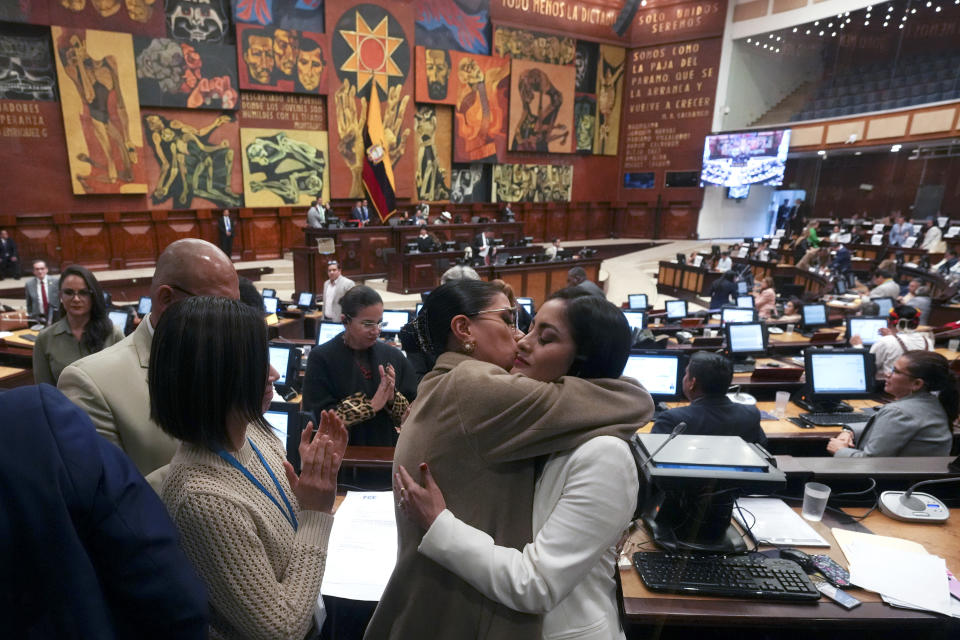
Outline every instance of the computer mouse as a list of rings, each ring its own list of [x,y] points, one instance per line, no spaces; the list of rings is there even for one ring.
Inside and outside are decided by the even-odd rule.
[[[800,550],[792,548],[787,548],[785,549],[780,549],[779,552],[780,558],[795,561],[804,571],[814,569],[813,560],[810,555]]]

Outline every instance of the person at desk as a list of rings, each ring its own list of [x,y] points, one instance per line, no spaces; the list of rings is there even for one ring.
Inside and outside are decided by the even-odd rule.
[[[452,215],[449,211],[443,210],[445,211],[441,211],[440,215],[435,218],[434,223],[436,225],[450,224],[453,220]]]
[[[768,276],[755,284],[753,293],[754,303],[758,316],[761,320],[765,320],[769,319],[776,309],[776,293],[774,289],[774,281],[772,277]]]
[[[820,239],[817,232],[819,225],[819,221],[812,221],[809,225],[807,232],[807,238],[809,246],[813,248],[819,248],[820,244]]]
[[[736,275],[732,270],[727,271],[711,285],[710,294],[711,296],[709,310],[717,310],[724,306],[732,303],[734,296],[738,293],[737,285],[735,281]]]
[[[788,323],[799,323],[802,318],[802,303],[799,298],[791,297],[784,305],[783,312],[777,319],[779,322]]]
[[[351,211],[351,220],[358,222],[362,226],[370,221],[368,204],[366,199],[362,199],[357,201]]]
[[[59,307],[58,283],[49,277],[46,262],[37,258],[32,264],[32,270],[34,277],[25,282],[25,293],[27,312],[32,321],[44,324],[55,314]]]
[[[21,265],[16,243],[9,235],[6,229],[0,230],[0,280],[8,276],[12,275],[15,279],[19,280],[21,276]]]
[[[436,244],[435,239],[431,236],[426,227],[420,227],[418,236],[416,240],[418,251],[422,253],[428,253],[436,250]]]
[[[474,255],[484,259],[485,264],[491,264],[493,255],[496,253],[496,248],[493,244],[493,231],[489,229],[485,229],[475,236],[472,243]]]
[[[329,322],[341,322],[341,300],[350,289],[355,286],[355,282],[343,275],[339,263],[332,259],[327,266],[328,280],[324,283],[323,296],[323,320]]]
[[[935,272],[944,277],[948,276],[952,272],[957,272],[960,268],[960,258],[957,251],[958,250],[950,249],[945,252],[943,259],[932,267],[931,271]]]
[[[828,265],[830,258],[829,251],[825,248],[810,248],[797,263],[795,267],[802,270],[817,270]]]
[[[875,341],[869,350],[875,357],[876,374],[878,379],[885,379],[889,376],[898,358],[905,353],[915,351],[932,351],[934,347],[934,338],[928,334],[917,332],[922,311],[910,305],[901,305],[894,308],[889,312],[888,327],[882,337]],[[850,342],[851,346],[861,346],[862,342],[859,336],[852,336]]]
[[[405,412],[417,394],[416,377],[412,366],[401,351],[378,340],[383,320],[383,301],[376,291],[362,284],[352,288],[342,297],[342,320],[344,331],[323,345],[311,349],[305,374],[303,390],[303,408],[317,415],[323,410],[335,410],[349,428],[349,444],[356,446],[392,446],[396,444],[398,427]]]
[[[402,513],[426,531],[417,551],[458,575],[489,598],[520,612],[544,613],[542,638],[625,639],[618,620],[614,580],[616,544],[635,510],[637,480],[636,465],[625,442],[612,436],[599,436],[571,450],[554,453],[546,459],[535,486],[532,519],[534,539],[520,550],[497,544],[491,536],[461,520],[447,508],[443,495],[427,467],[423,472],[425,487],[418,486],[401,466],[399,485],[404,503]],[[617,378],[624,366],[631,337],[622,313],[610,302],[574,289],[565,289],[552,296],[542,307],[532,332],[518,342],[519,353],[511,373],[546,382],[558,381],[563,376]]]
[[[868,291],[862,284],[858,288],[861,292],[865,292],[869,298],[880,298],[884,297],[897,298],[900,294],[900,287],[893,279],[893,275],[888,271],[880,269],[873,276],[873,281],[874,287]]]
[[[891,228],[888,235],[888,240],[890,245],[896,247],[903,246],[912,233],[913,229],[912,225],[906,223],[904,216],[898,216],[895,223]]]
[[[958,418],[958,380],[950,370],[948,362],[942,355],[928,351],[910,351],[899,357],[885,385],[885,391],[894,397],[895,401],[883,406],[866,424],[859,437],[855,439],[851,431],[846,430],[828,442],[827,450],[837,457],[946,456],[950,454],[953,440],[950,425]]]
[[[845,274],[850,271],[851,267],[852,255],[849,249],[842,243],[837,243],[833,245],[834,255],[832,262],[830,264],[830,269],[833,273],[840,274]]]
[[[63,369],[73,362],[123,340],[124,336],[121,330],[115,327],[108,316],[101,287],[92,273],[80,265],[70,265],[61,274],[58,286],[61,300],[61,319],[38,334],[33,351],[33,369],[35,382],[56,385]]]
[[[690,359],[682,383],[683,392],[691,404],[663,412],[656,420],[650,432],[668,434],[681,422],[687,422],[686,435],[730,435],[739,436],[748,442],[766,446],[767,440],[760,423],[760,412],[756,407],[732,402],[726,395],[733,378],[733,368],[729,360],[721,354],[698,350]]]
[[[605,298],[606,296],[602,288],[587,278],[586,271],[581,267],[577,266],[568,270],[567,277],[567,287],[575,287],[584,290],[593,295]]]
[[[933,218],[928,218],[924,224],[924,236],[920,247],[930,253],[942,253],[946,248],[946,244],[943,239],[941,229],[937,226]]]
[[[545,249],[544,253],[548,260],[552,261],[557,260],[559,255],[562,250],[560,239],[556,237],[552,239],[552,244]]]
[[[322,228],[326,221],[326,208],[323,204],[319,195],[312,206],[308,209],[307,216],[307,226],[311,228]]]
[[[732,259],[730,255],[730,251],[723,251],[720,258],[717,262],[716,267],[716,271],[722,272],[726,272],[732,270],[733,264]]]

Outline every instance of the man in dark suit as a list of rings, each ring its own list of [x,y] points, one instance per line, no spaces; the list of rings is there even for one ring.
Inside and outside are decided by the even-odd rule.
[[[492,230],[486,229],[474,237],[472,243],[474,255],[484,259],[485,264],[490,265],[497,249],[493,246],[493,234]]]
[[[29,279],[25,284],[25,296],[28,315],[34,321],[46,324],[47,320],[54,317],[59,306],[59,294],[57,281],[47,275],[47,266],[43,260],[38,259],[33,261],[32,266],[34,277]]]
[[[425,253],[435,251],[436,247],[436,243],[433,237],[429,233],[426,227],[420,227],[419,235],[416,240],[418,249],[421,253]]]
[[[691,401],[688,406],[675,408],[662,413],[656,420],[651,433],[669,433],[681,422],[687,422],[686,435],[730,435],[739,436],[748,442],[766,446],[767,440],[760,424],[760,414],[756,406],[734,403],[726,395],[733,376],[732,366],[727,358],[719,354],[700,351],[691,357],[682,381],[683,393]]]
[[[15,279],[20,279],[21,275],[21,265],[16,244],[12,237],[9,236],[7,230],[0,230],[0,280],[11,274]]]
[[[841,274],[847,273],[851,268],[852,253],[844,244],[840,243],[833,246],[835,251],[834,258],[831,264],[831,269],[834,273]]]
[[[236,229],[236,225],[235,220],[231,218],[229,209],[223,209],[221,215],[218,219],[218,226],[219,246],[228,257],[232,258],[232,247]]]
[[[369,213],[368,203],[366,199],[357,201],[351,212],[351,219],[359,222],[363,225],[367,224],[370,218]]]

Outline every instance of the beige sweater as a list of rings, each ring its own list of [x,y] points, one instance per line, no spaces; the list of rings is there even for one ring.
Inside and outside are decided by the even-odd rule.
[[[277,438],[251,424],[246,434],[257,446],[279,481],[293,507],[299,526],[295,532],[280,510],[239,471],[213,452],[203,447],[181,443],[170,465],[170,473],[163,483],[161,496],[179,530],[182,546],[208,587],[211,607],[211,638],[290,639],[301,640],[311,627],[313,610],[320,590],[333,515],[315,511],[301,511],[283,470],[284,453]],[[248,442],[235,456],[283,505],[272,481]]]

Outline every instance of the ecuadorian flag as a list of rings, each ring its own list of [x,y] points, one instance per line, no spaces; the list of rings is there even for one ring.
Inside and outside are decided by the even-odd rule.
[[[385,221],[396,212],[395,197],[395,181],[390,158],[383,144],[383,124],[378,89],[374,84],[371,88],[364,140],[366,150],[362,172],[362,180],[371,202],[380,217],[381,222]]]

